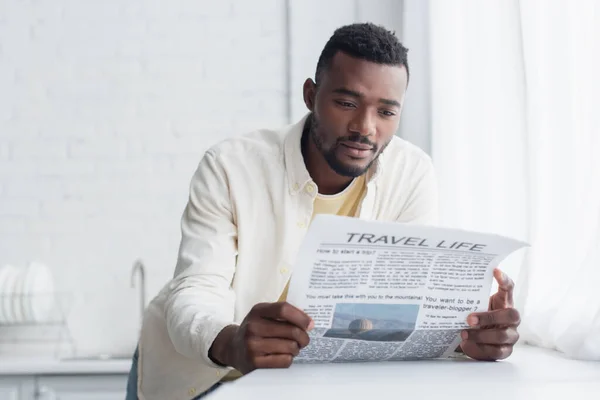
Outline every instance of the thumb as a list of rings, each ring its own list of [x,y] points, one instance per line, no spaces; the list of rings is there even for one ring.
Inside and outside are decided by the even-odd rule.
[[[504,273],[500,269],[496,268],[494,271],[494,277],[498,284],[498,289],[497,293],[493,297],[494,309],[501,308],[508,308],[513,306],[513,298],[514,284],[513,280]]]

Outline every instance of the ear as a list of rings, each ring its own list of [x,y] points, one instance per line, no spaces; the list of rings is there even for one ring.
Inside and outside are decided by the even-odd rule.
[[[314,111],[316,95],[316,85],[314,81],[310,78],[305,80],[303,87],[303,95],[304,101],[306,106],[311,112]]]

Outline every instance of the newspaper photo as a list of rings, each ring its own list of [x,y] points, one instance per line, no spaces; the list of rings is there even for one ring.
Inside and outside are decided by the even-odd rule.
[[[295,359],[295,363],[307,363],[405,360],[431,358],[445,358],[451,356],[459,344],[461,330],[467,328],[466,317],[473,312],[487,310],[493,279],[493,271],[505,257],[528,244],[506,237],[446,228],[419,226],[399,223],[362,220],[355,218],[319,214],[314,220],[300,248],[290,283],[287,301],[307,313],[315,321],[315,327],[310,333],[310,343]]]

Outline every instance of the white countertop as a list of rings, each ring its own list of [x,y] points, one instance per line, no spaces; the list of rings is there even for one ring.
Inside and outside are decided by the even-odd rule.
[[[378,363],[302,365],[294,365],[288,369],[258,370],[232,383],[226,384],[207,397],[212,400],[235,399],[311,399],[364,399],[382,398],[415,399],[480,399],[525,400],[569,397],[574,400],[600,399],[600,362],[570,360],[556,352],[520,345],[509,359],[497,362],[481,362],[469,360],[437,360]]]
[[[128,374],[131,367],[131,359],[72,359],[62,360],[51,358],[17,357],[0,357],[0,376],[15,375],[75,375],[108,374]]]

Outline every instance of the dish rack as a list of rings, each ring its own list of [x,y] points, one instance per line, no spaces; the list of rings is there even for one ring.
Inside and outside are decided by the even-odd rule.
[[[19,347],[19,353],[31,351],[35,353],[52,351],[57,358],[71,357],[75,355],[75,343],[70,331],[67,318],[73,302],[73,296],[69,293],[56,293],[19,294],[15,293],[0,294],[0,305],[18,298],[22,304],[28,301],[45,299],[53,303],[51,309],[44,318],[32,319],[21,319],[9,322],[0,320],[0,348],[7,346],[9,349]]]

